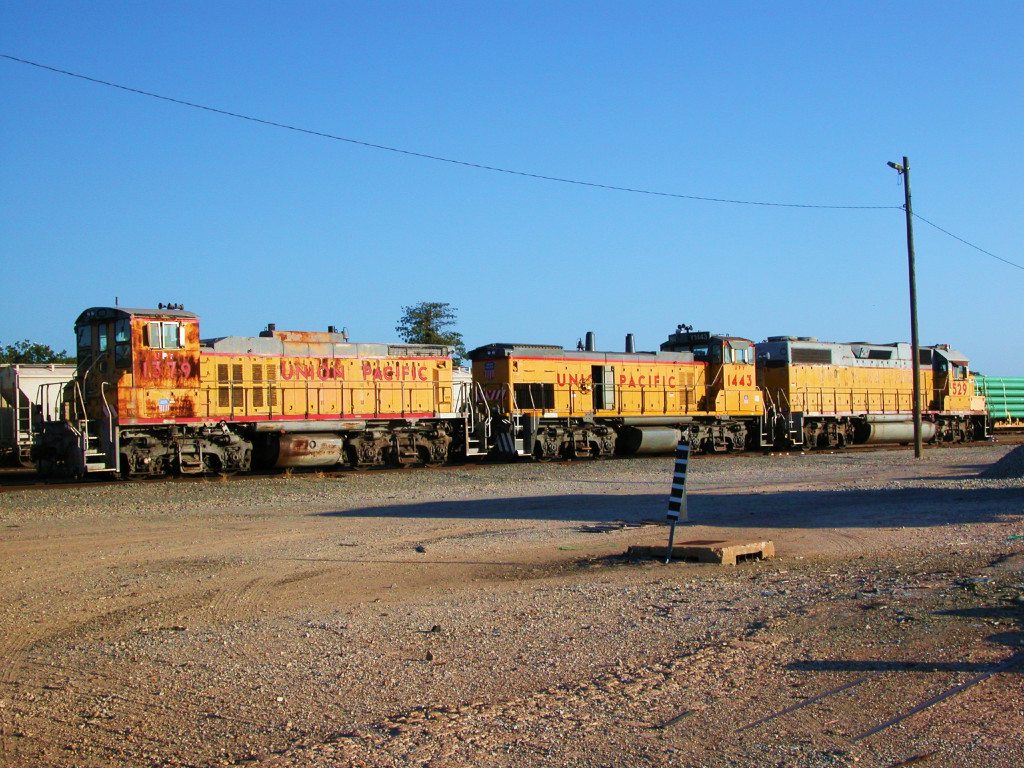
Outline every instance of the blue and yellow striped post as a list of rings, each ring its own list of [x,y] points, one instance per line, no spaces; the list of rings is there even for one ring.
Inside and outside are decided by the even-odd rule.
[[[690,447],[688,442],[684,439],[678,443],[676,454],[676,461],[673,482],[671,489],[667,517],[671,525],[666,559],[666,563],[671,561],[676,524],[681,519],[687,521],[685,488]]]

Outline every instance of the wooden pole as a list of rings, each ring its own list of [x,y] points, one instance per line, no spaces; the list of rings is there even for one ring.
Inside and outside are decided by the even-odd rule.
[[[913,401],[914,447],[915,458],[921,458],[922,452],[921,382],[920,377],[920,351],[918,331],[916,276],[913,230],[913,218],[911,200],[910,173],[909,159],[904,155],[902,166],[892,162],[887,164],[898,171],[903,177],[905,193],[905,205],[908,257],[911,327],[912,365],[913,371]]]

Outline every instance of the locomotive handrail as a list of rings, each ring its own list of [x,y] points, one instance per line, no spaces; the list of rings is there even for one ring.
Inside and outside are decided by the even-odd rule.
[[[792,408],[785,390],[777,389],[775,391],[778,396],[778,404],[772,396],[771,390],[766,387],[762,390],[764,393],[767,401],[771,402],[771,408],[778,412],[791,412]]]
[[[720,364],[714,377],[711,382],[706,385],[708,390],[714,387],[719,378],[722,374],[724,368],[724,364]]]
[[[103,403],[104,409],[107,415],[108,440],[110,445],[114,446],[114,415],[107,400],[106,393],[106,389],[111,383],[104,380],[101,384],[100,392]]]
[[[83,389],[86,389],[87,381],[90,374],[99,361],[101,356],[96,356],[82,375],[81,385],[75,378],[76,408],[80,407],[80,418],[82,429],[79,435],[80,446],[83,452],[83,456],[88,447],[89,420],[88,411],[85,402]]]
[[[905,406],[901,403],[901,392],[887,387],[852,387],[848,389],[821,387],[803,387],[795,390],[803,404],[805,410],[826,411],[826,402],[830,400],[833,411],[840,411],[840,401],[844,398],[848,399],[846,410],[857,410],[856,402],[859,395],[863,398],[863,409],[866,414],[898,414],[909,413],[912,409],[912,401]]]
[[[470,420],[470,428],[475,427],[481,416],[481,411],[485,412],[489,419],[490,410],[485,391],[479,382],[469,381],[469,397],[463,396],[461,406],[462,412],[467,414]]]

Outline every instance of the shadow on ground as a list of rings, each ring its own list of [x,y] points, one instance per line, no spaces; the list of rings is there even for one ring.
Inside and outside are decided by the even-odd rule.
[[[789,491],[777,493],[691,494],[687,499],[690,524],[723,527],[835,528],[920,527],[998,522],[1024,515],[1024,499],[1019,488],[975,488],[954,490],[907,488],[845,491]],[[361,518],[421,517],[425,518],[592,521],[621,520],[628,522],[665,519],[668,499],[667,494],[615,495],[583,494],[401,504],[316,513],[322,517]]]

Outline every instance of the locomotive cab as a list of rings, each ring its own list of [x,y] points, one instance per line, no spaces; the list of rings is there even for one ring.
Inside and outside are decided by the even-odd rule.
[[[158,311],[115,307],[94,307],[81,312],[75,323],[77,363],[75,378],[65,386],[61,415],[54,414],[44,426],[37,444],[38,468],[43,474],[60,473],[79,475],[89,472],[121,472],[124,451],[120,432],[126,425],[171,423],[175,418],[193,415],[199,385],[198,342],[198,316],[180,309],[161,307]]]
[[[966,358],[955,350],[951,350],[948,345],[941,345],[930,349],[922,350],[922,357],[931,352],[932,384],[932,396],[928,405],[928,410],[945,411],[957,411],[970,410],[974,387]]]
[[[707,332],[684,331],[682,325],[677,332],[670,335],[669,339],[660,346],[662,351],[688,351],[692,353],[694,361],[707,363],[707,389],[703,410],[733,414],[759,414],[763,412],[763,405],[756,381],[754,344],[750,340],[724,335],[712,335]]]
[[[922,350],[922,364],[926,364],[925,353],[931,353],[932,395],[928,408],[943,415],[937,418],[940,439],[960,441],[985,438],[989,432],[989,422],[985,409],[985,398],[976,393],[974,376],[970,373],[967,357],[945,344]]]
[[[76,321],[76,336],[78,340],[78,379],[85,405],[85,416],[90,419],[112,419],[114,423],[161,422],[172,418],[193,416],[199,385],[199,341],[198,316],[180,309],[138,310],[116,307],[88,309]]]

